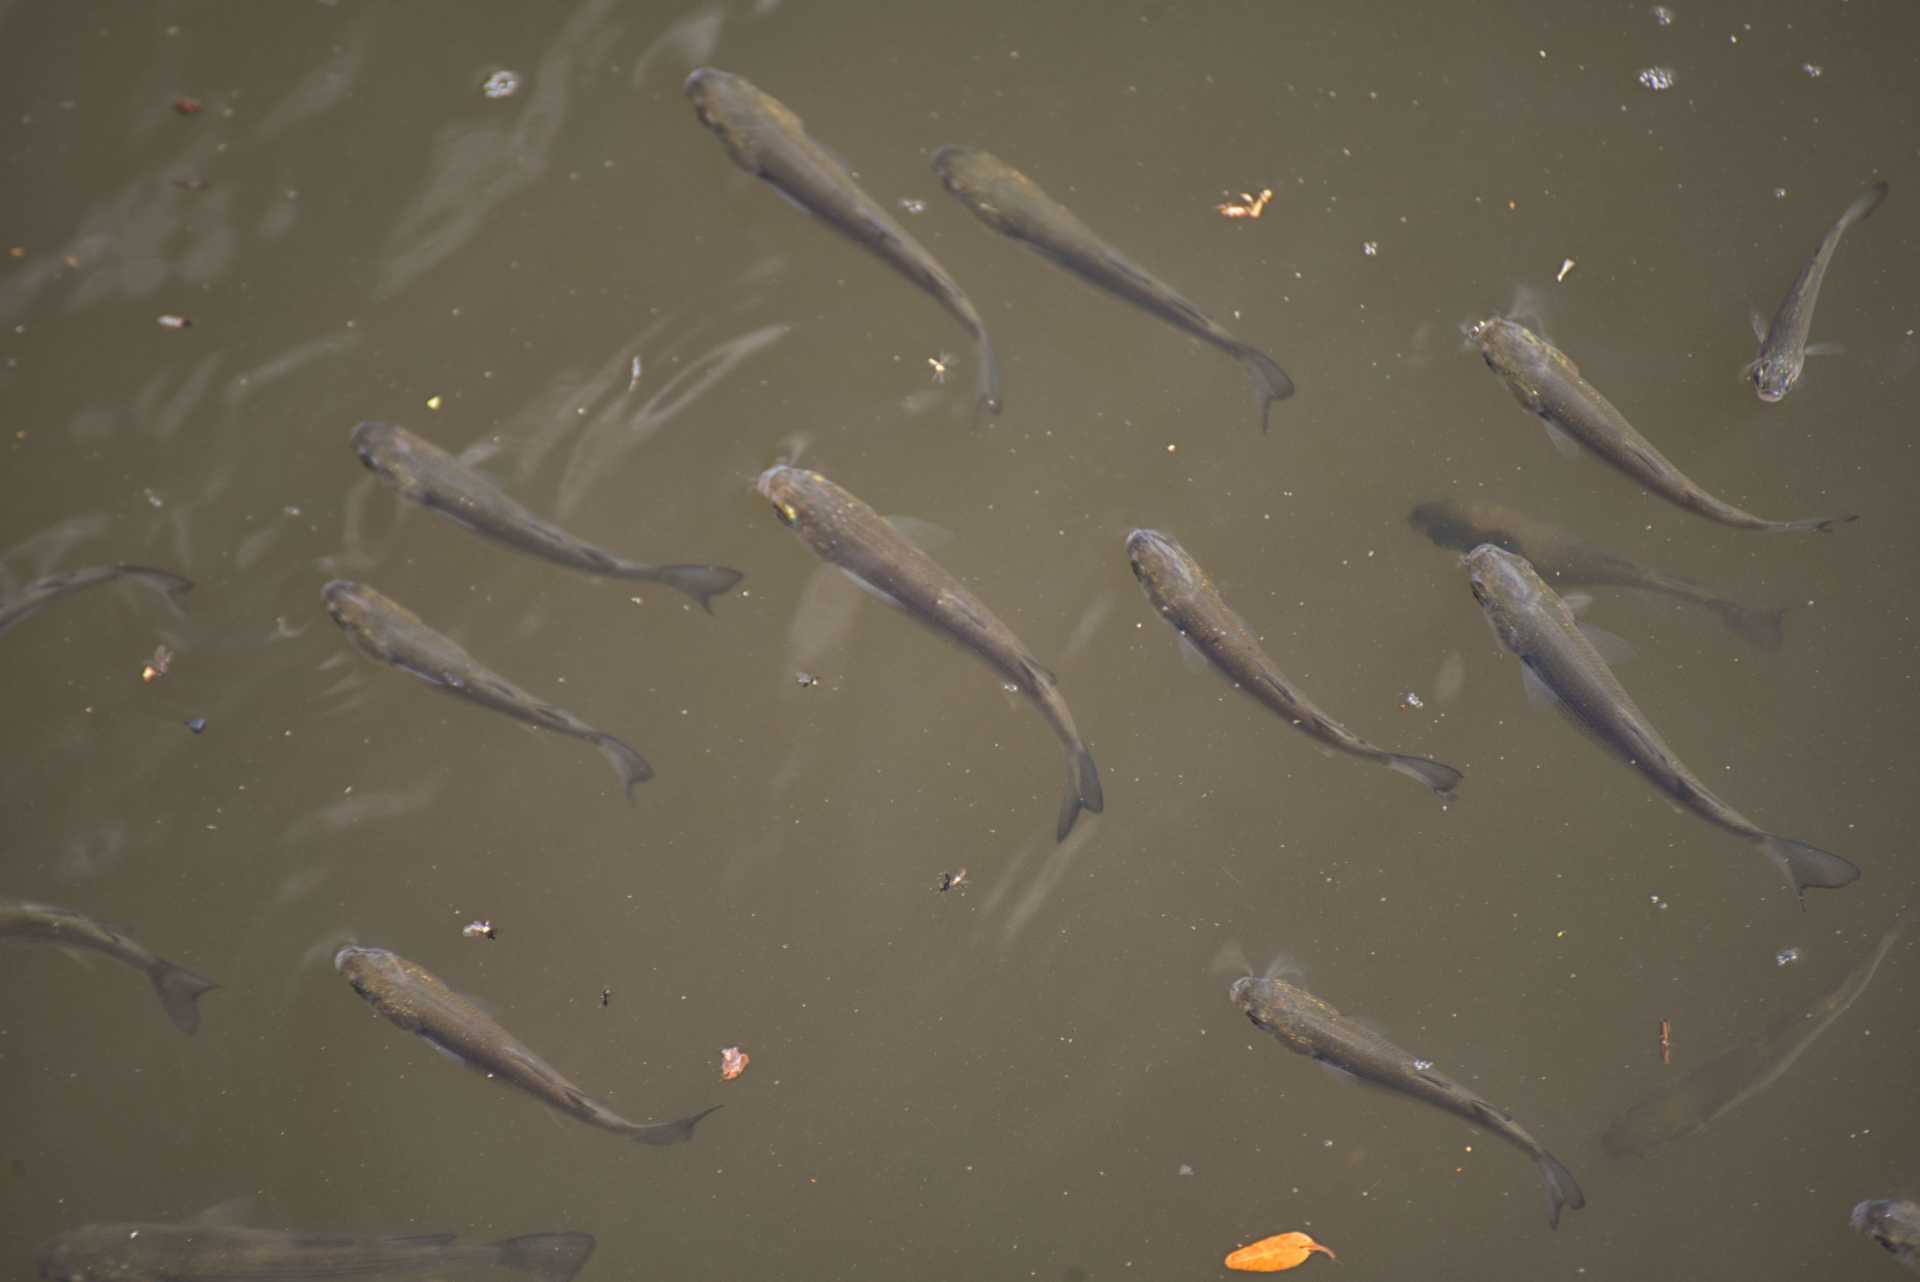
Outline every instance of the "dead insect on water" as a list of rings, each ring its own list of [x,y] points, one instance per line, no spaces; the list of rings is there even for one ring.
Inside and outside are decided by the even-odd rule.
[[[1669,1020],[1664,1019],[1660,1021],[1658,1045],[1663,1064],[1670,1066],[1671,1062],[1671,1024]]]
[[[738,1046],[721,1049],[722,1063],[721,1073],[723,1080],[734,1080],[744,1073],[750,1062],[750,1056]]]
[[[968,874],[967,868],[962,867],[955,871],[944,871],[939,874],[936,890],[940,893],[944,893],[962,886],[967,882]]]
[[[600,996],[600,1005],[604,1008],[610,1005],[611,990],[610,987],[604,987]]]
[[[470,938],[485,938],[489,940],[497,940],[497,932],[490,920],[481,919],[468,923],[462,930],[463,937]]]
[[[1216,205],[1216,210],[1221,216],[1231,219],[1259,219],[1273,196],[1272,190],[1264,187],[1257,196],[1242,191],[1238,202],[1228,201]]]
[[[817,675],[802,671],[795,674],[796,683],[803,688],[810,688],[819,686],[822,682]]]
[[[168,647],[163,644],[156,647],[151,659],[142,669],[141,678],[143,682],[151,682],[167,673],[174,655]]]

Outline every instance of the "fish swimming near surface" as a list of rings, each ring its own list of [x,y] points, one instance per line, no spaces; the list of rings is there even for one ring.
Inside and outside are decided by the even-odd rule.
[[[540,518],[505,494],[495,483],[424,438],[401,427],[366,420],[353,429],[350,442],[363,463],[408,500],[442,514],[470,530],[529,555],[583,572],[630,581],[658,582],[682,591],[711,614],[711,598],[735,587],[744,576],[738,570],[707,564],[650,565],[628,560],[583,541]]]
[[[1620,684],[1588,633],[1577,623],[1569,606],[1524,558],[1492,544],[1482,544],[1464,558],[1472,590],[1502,646],[1519,658],[1530,697],[1553,705],[1608,750],[1631,765],[1673,801],[1700,818],[1755,845],[1782,871],[1803,903],[1806,887],[1838,888],[1858,878],[1860,869],[1844,858],[1799,841],[1766,832],[1717,797],[1678,758]]]
[[[1074,275],[1235,358],[1246,368],[1253,383],[1262,428],[1268,427],[1271,405],[1294,394],[1293,380],[1270,356],[1239,340],[1172,288],[1121,254],[1021,172],[991,154],[971,147],[950,145],[935,150],[932,165],[946,189],[990,228],[1022,243]]]
[[[367,656],[407,672],[448,693],[533,726],[591,743],[601,751],[617,774],[630,801],[634,786],[654,777],[650,764],[635,750],[620,739],[592,727],[569,711],[542,701],[480,664],[453,640],[431,628],[409,610],[365,584],[336,579],[323,587],[323,597],[328,613]]]
[[[1727,599],[1694,582],[1637,564],[1606,549],[1582,541],[1569,532],[1501,506],[1442,499],[1419,503],[1410,513],[1410,522],[1438,545],[1464,553],[1488,542],[1528,559],[1545,579],[1560,589],[1571,587],[1621,587],[1658,594],[1714,612],[1733,633],[1762,649],[1776,649],[1782,644],[1787,608],[1750,607]]]
[[[374,1009],[397,1027],[418,1035],[443,1053],[495,1080],[501,1081],[580,1121],[654,1147],[691,1141],[697,1123],[721,1106],[715,1105],[672,1121],[645,1123],[631,1122],[586,1094],[470,1000],[456,993],[425,968],[387,950],[350,945],[337,950],[334,967]]]
[[[129,1224],[91,1224],[61,1234],[36,1250],[35,1259],[42,1282],[325,1282],[330,1279],[401,1280],[495,1275],[493,1269],[523,1274],[548,1282],[569,1282],[585,1265],[596,1244],[591,1234],[572,1232],[531,1234],[492,1242],[460,1242],[454,1234],[384,1235],[294,1232],[205,1224]]]
[[[171,1022],[183,1033],[194,1034],[200,1022],[199,998],[219,985],[155,954],[126,936],[74,910],[14,899],[0,898],[0,941],[42,943],[103,954],[146,975]]]
[[[1813,313],[1827,269],[1845,230],[1872,214],[1888,194],[1888,184],[1883,181],[1871,185],[1852,202],[1802,268],[1771,321],[1764,327],[1756,313],[1754,328],[1761,345],[1754,361],[1744,371],[1762,401],[1775,404],[1791,391],[1802,375]]]
[[[1133,571],[1148,599],[1177,632],[1237,688],[1304,733],[1332,749],[1386,766],[1423,784],[1444,799],[1451,799],[1462,776],[1459,770],[1428,758],[1396,753],[1375,746],[1320,710],[1279,672],[1246,622],[1228,606],[1207,574],[1177,541],[1156,531],[1142,529],[1131,532],[1125,545]]]
[[[1729,527],[1774,532],[1828,532],[1858,517],[1849,515],[1781,521],[1755,516],[1708,493],[1675,466],[1627,421],[1623,414],[1586,381],[1572,359],[1523,326],[1509,319],[1493,318],[1476,324],[1471,332],[1488,366],[1500,376],[1521,406],[1542,419],[1558,446],[1570,450],[1569,442],[1581,446],[1651,492],[1684,509]]]
[[[1910,1200],[1862,1200],[1851,1210],[1850,1223],[1854,1229],[1869,1236],[1909,1270],[1920,1272],[1920,1204]]]
[[[1557,1228],[1563,1208],[1582,1209],[1585,1196],[1570,1171],[1506,1112],[1339,1010],[1306,991],[1280,979],[1244,976],[1230,985],[1230,998],[1249,1020],[1289,1049],[1339,1069],[1367,1082],[1408,1096],[1455,1115],[1500,1137],[1531,1157],[1546,1187],[1550,1224]]]
[[[1787,1073],[1801,1055],[1841,1017],[1867,988],[1885,958],[1913,919],[1910,912],[1903,914],[1869,954],[1833,989],[1805,1010],[1796,1010],[1751,1040],[1740,1043],[1671,1080],[1641,1100],[1601,1136],[1608,1153],[1646,1156],[1667,1144],[1694,1133],[1765,1091]]]
[[[1002,406],[999,368],[984,322],[965,292],[933,256],[857,184],[845,165],[808,134],[801,119],[785,105],[738,75],[704,66],[689,73],[684,87],[700,121],[720,139],[738,167],[766,182],[787,199],[887,264],[947,310],[974,339],[978,353],[978,406],[984,412],[998,415]]]
[[[0,635],[4,633],[61,597],[92,587],[122,579],[133,581],[165,594],[171,603],[176,604],[194,586],[190,580],[165,570],[123,563],[91,567],[58,573],[41,578],[0,599]]]
[[[956,578],[864,502],[817,472],[781,465],[766,470],[757,481],[756,491],[770,502],[778,518],[820,556],[865,589],[981,660],[1004,682],[1032,702],[1067,751],[1067,783],[1057,821],[1056,840],[1065,840],[1082,809],[1098,814],[1105,806],[1097,766],[1080,734],[1052,673],[1039,663],[1022,641]]]

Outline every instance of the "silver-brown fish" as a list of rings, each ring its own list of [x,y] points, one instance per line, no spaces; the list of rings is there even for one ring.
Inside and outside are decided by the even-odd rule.
[[[1624,415],[1582,377],[1579,369],[1569,357],[1520,324],[1501,317],[1477,323],[1472,333],[1488,366],[1498,373],[1521,406],[1542,419],[1557,441],[1569,438],[1651,492],[1684,509],[1729,527],[1774,532],[1827,532],[1858,517],[1849,515],[1782,521],[1755,516],[1708,493],[1675,466],[1625,419]]]
[[[788,107],[738,75],[705,66],[692,71],[683,86],[701,122],[718,137],[740,169],[767,182],[790,201],[875,256],[941,304],[975,339],[979,359],[978,400],[980,410],[997,415],[1002,405],[998,365],[982,318],[960,286],[921,244],[859,187],[843,164],[808,134],[802,121]]]
[[[991,228],[1027,246],[1074,275],[1235,358],[1246,368],[1252,381],[1263,429],[1268,426],[1271,405],[1294,394],[1294,382],[1270,356],[1239,340],[1168,285],[1121,254],[1021,172],[991,154],[971,147],[950,145],[935,150],[932,166],[949,192]]]
[[[402,427],[365,420],[353,429],[350,442],[363,463],[410,501],[444,515],[468,529],[524,553],[586,573],[632,581],[659,582],[683,592],[711,614],[711,598],[732,589],[744,577],[737,569],[703,564],[651,565],[628,560],[581,540],[537,516],[504,493],[493,481],[462,463],[430,441]]]
[[[596,1244],[592,1235],[572,1232],[531,1234],[490,1242],[461,1242],[452,1233],[395,1235],[295,1232],[218,1225],[129,1223],[88,1225],[61,1234],[35,1251],[38,1275],[45,1282],[325,1282],[330,1279],[393,1280],[495,1275],[492,1270],[516,1272],[550,1282],[569,1282],[585,1265]]]
[[[1366,1026],[1351,1019],[1315,995],[1277,978],[1244,976],[1230,986],[1230,999],[1252,1022],[1289,1049],[1342,1070],[1366,1082],[1393,1090],[1455,1115],[1500,1137],[1531,1157],[1546,1187],[1551,1225],[1557,1228],[1563,1208],[1582,1209],[1585,1196],[1570,1171],[1506,1112]]]
[[[1575,619],[1570,608],[1526,559],[1492,544],[1483,544],[1463,558],[1473,593],[1502,645],[1520,659],[1530,694],[1552,704],[1581,729],[1652,782],[1659,791],[1696,816],[1757,846],[1783,873],[1804,905],[1805,888],[1841,888],[1858,878],[1860,869],[1844,858],[1799,841],[1766,832],[1716,796],[1679,759],[1632,700]]]
[[[146,975],[170,1021],[183,1033],[193,1034],[200,1023],[199,998],[219,985],[155,954],[128,937],[74,910],[14,899],[0,898],[0,941],[42,943],[101,953]]]
[[[721,1106],[715,1105],[672,1121],[635,1124],[590,1097],[466,997],[457,994],[426,968],[386,950],[349,945],[336,951],[334,967],[373,1008],[399,1028],[414,1033],[463,1064],[523,1092],[576,1120],[656,1147],[690,1141],[697,1123]]]
[[[598,748],[615,770],[630,801],[634,786],[654,777],[652,768],[637,751],[616,737],[596,729],[567,710],[541,700],[478,663],[461,645],[430,627],[410,611],[366,584],[336,579],[323,587],[323,598],[329,615],[367,656],[411,674],[448,693],[533,726],[585,741]]]
[[[1812,317],[1825,274],[1845,230],[1871,215],[1888,194],[1888,184],[1881,180],[1862,192],[1847,208],[1800,271],[1769,325],[1763,327],[1755,314],[1755,333],[1761,344],[1755,359],[1745,371],[1762,402],[1779,402],[1795,387],[1803,371]]]
[[[1442,798],[1451,799],[1462,776],[1459,770],[1428,758],[1391,752],[1368,742],[1318,708],[1277,669],[1246,622],[1226,603],[1207,574],[1177,541],[1157,531],[1141,529],[1131,532],[1125,545],[1135,577],[1152,605],[1207,661],[1238,688],[1302,732],[1332,749],[1385,766],[1420,782]]]
[[[91,567],[58,573],[41,578],[0,599],[0,635],[33,615],[55,600],[75,592],[124,578],[165,594],[175,606],[193,586],[191,581],[177,574],[154,568],[122,563]]]
[[[821,558],[840,569],[856,583],[981,660],[1008,685],[1033,702],[1067,752],[1067,783],[1057,820],[1056,840],[1065,840],[1082,809],[1098,814],[1105,804],[1097,768],[1053,676],[1010,629],[952,575],[861,500],[817,472],[777,465],[760,475],[756,491],[770,502],[777,516]]]
[[[1853,1209],[1850,1218],[1851,1227],[1868,1236],[1908,1269],[1920,1273],[1920,1203],[1906,1199],[1861,1200]]]

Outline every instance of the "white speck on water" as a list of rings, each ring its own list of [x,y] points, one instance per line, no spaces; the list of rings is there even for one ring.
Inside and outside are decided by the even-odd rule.
[[[1182,1163],[1178,1166],[1177,1175],[1184,1177],[1190,1177],[1194,1175],[1194,1168],[1190,1165],[1186,1163]]]
[[[1776,955],[1776,966],[1785,967],[1800,960],[1801,951],[1797,946],[1781,949]]]
[[[1662,27],[1668,27],[1672,25],[1675,15],[1671,9],[1662,5],[1655,5],[1650,11],[1655,23]]]
[[[1823,68],[1820,64],[1806,63],[1802,63],[1802,71],[1810,78],[1817,78],[1821,76],[1823,72]]]
[[[146,488],[143,492],[144,497],[151,507],[158,509],[164,506],[162,498],[151,488]]]
[[[1775,199],[1783,199],[1787,197],[1789,191],[1784,187],[1776,187],[1773,192]]]
[[[493,73],[483,82],[482,89],[483,95],[489,99],[504,99],[517,93],[522,84],[518,73],[504,68]]]
[[[1414,1070],[1423,1072],[1433,1067],[1433,1061],[1419,1058],[1415,1058],[1413,1061]]]
[[[926,201],[910,197],[901,197],[897,202],[898,206],[905,212],[911,215],[917,215],[925,212],[927,206]]]
[[[1369,257],[1377,255],[1379,247],[1377,241],[1368,241],[1363,243],[1363,253]]]
[[[1663,91],[1671,87],[1675,81],[1675,74],[1671,68],[1659,67],[1650,67],[1639,71],[1637,78],[1638,82],[1652,91]]]

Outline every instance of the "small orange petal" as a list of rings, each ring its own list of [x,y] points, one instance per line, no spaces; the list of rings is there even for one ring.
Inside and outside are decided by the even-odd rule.
[[[1299,1265],[1315,1252],[1326,1253],[1330,1259],[1336,1258],[1332,1250],[1314,1241],[1307,1233],[1289,1232],[1266,1238],[1230,1253],[1225,1259],[1226,1267],[1237,1271],[1260,1272],[1273,1272],[1291,1269]]]

